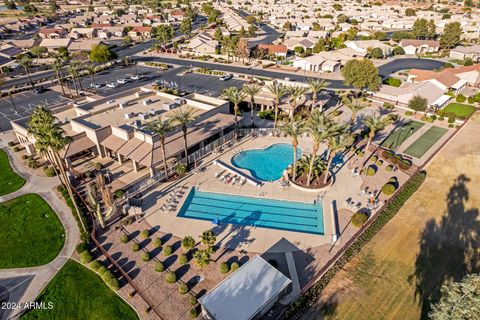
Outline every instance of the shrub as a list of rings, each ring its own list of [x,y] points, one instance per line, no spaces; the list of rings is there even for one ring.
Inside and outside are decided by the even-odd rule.
[[[474,96],[469,96],[467,100],[469,104],[471,104],[475,103],[475,99]]]
[[[122,243],[126,243],[130,240],[129,239],[128,235],[124,234],[122,234],[120,238],[120,240]]]
[[[117,199],[122,197],[124,193],[125,192],[121,189],[119,189],[115,191],[114,194],[115,198],[117,198]]]
[[[394,105],[390,103],[386,102],[383,103],[383,108],[388,109],[390,110],[394,108]]]
[[[159,248],[163,245],[162,244],[161,238],[156,238],[154,239],[153,239],[152,243],[154,247],[155,248]]]
[[[376,168],[372,166],[369,166],[366,171],[366,175],[368,176],[372,176],[376,174]]]
[[[108,269],[106,266],[102,265],[102,266],[98,268],[97,272],[100,276],[104,276],[102,275],[109,270]]]
[[[25,155],[22,155],[21,159],[24,160],[28,159],[28,155],[24,154]]]
[[[112,290],[116,291],[119,290],[120,286],[119,282],[117,278],[113,278],[108,281],[108,284]]]
[[[11,141],[9,141],[7,145],[10,147],[11,147],[15,146],[15,142]]]
[[[115,278],[112,272],[110,271],[112,270],[107,270],[107,271],[103,273],[102,278],[107,284],[111,279]]]
[[[149,261],[151,257],[150,258],[150,253],[148,252],[144,252],[143,254],[142,252],[141,259],[146,262],[148,262]]]
[[[444,119],[444,116],[439,116],[438,119],[440,121],[444,121],[445,117]]]
[[[379,159],[378,159],[375,164],[379,167],[383,165],[383,160]]]
[[[89,265],[91,269],[96,271],[100,269],[103,265],[100,261],[96,260],[93,260]]]
[[[45,175],[48,177],[54,177],[56,174],[54,169],[52,168],[54,167],[46,167],[44,170]]]
[[[88,250],[88,243],[84,242],[82,242],[76,245],[76,249],[75,249],[78,254],[79,254],[87,250]]]
[[[231,265],[231,271],[233,272],[235,271],[240,267],[238,262],[233,262]]]
[[[189,290],[187,285],[183,283],[179,285],[178,289],[179,293],[183,295],[187,293],[188,293]]]
[[[191,318],[194,319],[198,317],[198,310],[197,312],[196,308],[192,308],[189,313]]]
[[[187,166],[182,164],[178,164],[175,168],[176,173],[180,175],[186,173],[187,169]]]
[[[452,123],[451,123],[447,126],[450,128],[454,128],[456,126]]]
[[[392,165],[388,165],[385,167],[385,171],[390,172],[393,170],[393,166]]]
[[[192,250],[195,245],[195,240],[190,236],[186,236],[182,241],[181,245],[184,250],[187,251]]]
[[[197,298],[195,296],[191,296],[190,299],[190,304],[193,306],[197,304]]]
[[[13,151],[16,152],[20,151],[20,148],[18,146],[14,146],[16,147],[13,147]]]
[[[400,79],[396,78],[388,78],[383,81],[384,84],[396,87],[400,87],[402,83],[402,81]]]
[[[462,94],[460,94],[456,97],[456,101],[460,103],[462,103],[466,101],[466,97]]]
[[[140,234],[143,239],[144,239],[148,238],[150,234],[149,231],[150,230],[143,230]]]
[[[132,251],[134,252],[138,252],[140,249],[140,245],[137,243],[133,243],[131,249],[132,247]]]
[[[94,164],[94,169],[99,170],[103,169],[102,168],[102,164],[97,162],[97,163]]]
[[[158,261],[155,265],[155,271],[159,272],[163,272],[165,270],[164,265],[162,262]]]
[[[368,220],[368,216],[366,213],[362,212],[356,212],[352,217],[352,223],[354,226],[359,228],[360,227]]]
[[[169,256],[173,253],[173,249],[172,246],[168,245],[166,247],[165,245],[163,252],[165,256]]]
[[[427,116],[423,115],[420,120],[423,121],[427,121]]]
[[[448,119],[448,123],[455,123],[455,117],[449,117]]]
[[[175,273],[170,271],[171,272],[167,272],[165,276],[166,282],[172,284],[170,283],[175,283],[177,280],[176,274]]]
[[[222,262],[220,265],[220,272],[223,273],[228,273],[229,271],[229,267],[227,263],[226,262]]]
[[[412,116],[413,114],[414,113],[410,111],[406,111],[405,114],[405,116]]]
[[[89,251],[85,251],[80,254],[80,261],[85,264],[92,262],[93,258],[90,252]]]
[[[378,156],[374,155],[375,156],[372,156],[370,160],[373,162],[376,162],[378,160]]]
[[[396,190],[396,189],[395,185],[389,182],[390,183],[386,183],[382,188],[382,193],[386,195],[390,195],[394,193]]]
[[[184,265],[188,263],[188,259],[187,255],[183,254],[180,254],[178,260],[179,258],[179,263],[180,265]]]

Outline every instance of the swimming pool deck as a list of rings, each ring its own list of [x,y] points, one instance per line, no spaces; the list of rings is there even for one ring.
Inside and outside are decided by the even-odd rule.
[[[196,187],[201,191],[291,201],[313,203],[319,192],[307,192],[298,190],[291,187],[282,188],[278,182],[266,182],[263,186],[258,188],[247,183],[241,186],[234,186],[217,180],[214,174],[223,173],[222,169],[213,163],[213,159],[219,159],[230,165],[232,156],[242,150],[261,148],[276,143],[290,143],[290,138],[268,137],[250,139],[220,156],[211,155],[204,161],[205,171],[191,176],[178,184],[185,186],[183,196],[179,198],[177,207],[171,212],[163,213],[160,209],[166,201],[167,193],[163,190],[168,186],[164,183],[144,196],[144,209],[147,222],[152,226],[159,225],[162,232],[169,232],[179,237],[189,235],[194,237],[198,240],[201,233],[208,229],[213,229],[217,235],[218,245],[237,250],[245,250],[251,252],[263,252],[283,238],[287,239],[302,250],[331,243],[333,230],[332,225],[331,202],[336,201],[338,231],[343,230],[344,224],[349,221],[352,212],[346,209],[344,202],[348,197],[357,198],[363,182],[362,177],[352,177],[346,163],[336,176],[336,182],[326,193],[323,201],[324,235],[317,235],[299,232],[226,224],[215,226],[209,221],[177,217],[179,211],[191,188]],[[309,152],[310,138],[300,138],[300,145],[305,152]],[[341,236],[335,245],[339,245],[343,242]],[[250,174],[248,170],[238,169],[246,174]],[[320,155],[324,150],[326,146],[321,146]]]

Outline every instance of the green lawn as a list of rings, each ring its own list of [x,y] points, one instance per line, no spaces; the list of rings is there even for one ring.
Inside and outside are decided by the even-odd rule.
[[[21,188],[25,184],[25,180],[16,174],[11,168],[7,154],[2,150],[0,150],[0,181],[3,183],[0,183],[0,196],[11,193]]]
[[[427,130],[424,134],[411,144],[408,148],[404,150],[404,153],[413,157],[417,158],[421,158],[440,138],[448,131],[447,129],[434,126]]]
[[[3,203],[0,206],[0,269],[9,268],[30,267],[43,265],[53,260],[59,253],[63,247],[64,243],[64,229],[56,214],[44,200],[39,196],[35,194],[27,194]]]
[[[456,117],[461,118],[468,118],[477,110],[474,106],[466,104],[456,103],[451,103],[441,110],[447,117],[449,113],[450,113],[455,115]]]
[[[424,123],[416,121],[410,121],[402,126],[401,128],[398,128],[393,132],[382,142],[381,146],[391,149],[395,149],[405,141],[409,137],[424,125]]]
[[[53,302],[53,309],[49,310],[34,309],[26,313],[21,319],[29,320],[32,319],[43,319],[47,320],[62,319],[77,320],[97,319],[101,320],[106,319],[119,319],[123,320],[138,319],[136,312],[125,302],[110,289],[107,287],[98,275],[74,261],[70,259],[38,297],[37,302]]]

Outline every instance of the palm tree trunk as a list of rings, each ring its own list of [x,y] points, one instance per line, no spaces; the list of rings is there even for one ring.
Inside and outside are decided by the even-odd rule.
[[[325,184],[329,181],[328,180],[330,173],[330,169],[329,171],[332,162],[333,160],[333,156],[332,158],[329,154],[328,159],[327,166],[325,174],[324,182]]]
[[[166,161],[166,157],[165,144],[165,140],[163,137],[161,142],[162,148],[162,153],[164,166],[164,170],[166,179],[168,178],[168,173]]]
[[[369,139],[368,137],[366,148],[365,151],[367,154],[370,145],[373,139],[375,134],[370,133],[369,135]]]
[[[293,147],[293,171],[292,180],[295,181],[296,179],[297,160],[297,144],[294,140],[292,143]]]
[[[351,121],[352,126],[355,122],[356,117],[356,113],[354,112],[352,112]]]
[[[79,208],[76,202],[74,193],[73,193],[72,189],[61,160],[59,155],[57,152],[53,151],[53,157],[55,158],[56,162],[57,165],[65,182],[65,186],[73,204],[76,211],[77,216],[81,224],[82,228],[84,232],[88,232],[86,227],[83,222],[80,212]]]
[[[34,89],[34,85],[32,80],[31,77],[30,73],[28,69],[28,67],[24,67],[25,70],[29,79],[32,90]]]
[[[274,130],[276,127],[278,115],[278,103],[275,102],[274,108],[275,112],[274,121]]]
[[[310,111],[312,114],[315,108],[316,102],[316,94],[313,94],[312,100],[311,111]]]
[[[184,147],[185,157],[186,165],[188,165],[188,155],[187,138],[187,133],[186,126],[183,130],[184,143]]]
[[[76,81],[74,76],[72,74],[72,79],[75,91],[76,91],[76,95],[78,98],[79,96],[80,98],[79,93]]]
[[[251,128],[255,127],[254,126],[254,100],[252,99],[250,104],[251,110]]]
[[[79,76],[75,78],[77,79],[79,86],[80,90],[83,91],[83,87],[81,83],[81,78],[79,74]]]
[[[98,92],[96,86],[95,78],[93,72],[91,75],[92,81],[94,88],[95,93],[97,94]]]
[[[238,139],[238,118],[237,114],[238,110],[238,106],[236,105],[234,105],[235,121],[235,139]]]
[[[313,170],[313,168],[317,152],[318,152],[319,145],[314,143],[312,153],[312,157],[310,161],[309,172],[308,170],[307,181],[307,186],[309,186],[311,182],[311,177]]]

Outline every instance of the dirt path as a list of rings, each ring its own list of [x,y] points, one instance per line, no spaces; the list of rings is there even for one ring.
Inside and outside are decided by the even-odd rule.
[[[480,123],[480,114],[477,113],[467,125],[427,167],[427,179],[419,190],[371,242],[329,284],[323,294],[303,317],[303,319],[325,319],[425,319],[428,313],[430,304],[438,299],[441,285],[448,280],[459,280],[467,273],[480,271],[480,221],[479,217],[480,197]]]

